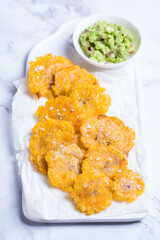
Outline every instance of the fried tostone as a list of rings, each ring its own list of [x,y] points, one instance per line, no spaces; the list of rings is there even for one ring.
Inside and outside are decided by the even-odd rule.
[[[116,117],[108,117],[104,115],[99,115],[99,116],[87,119],[82,125],[80,129],[82,135],[81,140],[85,148],[89,148],[92,144],[99,143],[106,145],[106,146],[112,143],[114,143],[123,151],[126,156],[128,156],[129,151],[131,150],[134,145],[135,134],[134,130],[124,125],[123,121]]]
[[[62,95],[69,96],[74,91],[75,87],[79,86],[81,87],[85,85],[93,86],[95,85],[99,85],[98,81],[94,75],[90,73],[86,72],[88,71],[76,65],[75,65],[61,69],[55,73],[55,82],[53,87],[52,85],[52,88],[56,96]]]
[[[81,168],[82,159],[84,155],[80,148],[75,144],[70,144],[72,145],[64,145],[66,146],[61,145],[57,150],[48,152],[45,159],[46,159],[48,166],[48,178],[51,184],[65,191],[67,191],[69,187],[73,185],[78,174],[80,174]]]
[[[105,114],[108,110],[109,107],[111,103],[111,99],[109,96],[109,95],[104,94],[105,89],[97,85],[92,86],[88,85],[82,85],[84,86],[79,86],[75,87],[74,91],[72,92],[71,97],[72,97],[77,101],[79,105],[82,109],[82,116],[84,120],[88,118],[96,116],[100,114]]]
[[[78,102],[80,107],[82,107],[83,117],[85,119],[89,117],[95,116],[99,114],[104,114],[107,112],[111,102],[109,95],[104,94],[105,88],[100,87],[98,81],[93,74],[89,73],[84,69],[82,67],[82,69],[78,66],[72,66],[62,69],[61,69],[56,73],[55,78],[55,83],[53,87],[52,88],[54,91],[55,95],[59,96],[60,95],[68,96],[73,98]]]
[[[53,58],[52,54],[49,54],[39,57],[36,58],[36,61],[31,61],[30,64],[30,68],[28,73],[29,77],[29,87],[32,93],[38,98],[43,97],[47,97],[49,98],[54,96],[54,94],[52,88],[51,88],[54,83],[55,75],[55,74],[59,69],[67,67],[72,65],[72,62],[65,58],[61,56],[54,56]]]
[[[127,168],[128,162],[126,158],[125,154],[123,154],[121,150],[114,144],[109,144],[111,145],[106,146],[102,144],[96,144],[92,146],[88,149],[88,150],[83,161],[82,168],[82,172],[87,172],[91,170],[97,170],[104,173],[110,178],[111,178],[118,172],[122,172]]]
[[[53,99],[53,98],[48,100],[45,105],[44,107],[40,105],[36,113],[36,117],[37,115],[41,121],[42,120],[46,118],[49,118],[61,120],[65,120],[71,123],[72,126],[74,126],[76,131],[79,131],[80,126],[81,122],[81,108],[80,108],[75,100],[69,97],[64,96],[60,96]]]
[[[107,208],[111,205],[112,201],[112,193],[110,187],[110,181],[109,179],[104,173],[96,171],[89,171],[91,172],[86,172],[81,174],[77,176],[74,186],[69,188],[69,193],[70,195],[74,200],[76,204],[77,209],[83,212],[87,215],[88,215],[99,212]]]
[[[111,188],[113,192],[113,196],[115,200],[121,201],[125,201],[130,202],[135,201],[138,197],[139,195],[143,194],[145,186],[143,179],[140,177],[138,173],[134,172],[131,170],[126,170],[122,173],[117,173],[114,177],[114,181],[111,182]]]
[[[64,145],[70,143],[75,143],[77,142],[77,138],[75,134],[74,128],[67,122],[63,120],[63,121],[48,119],[48,120],[41,122],[38,123],[32,130],[33,135],[31,137],[29,147],[31,153],[30,154],[30,159],[33,163],[38,171],[46,176],[47,172],[47,168],[48,170],[47,164],[45,160],[45,157],[48,151],[56,149],[61,145]]]

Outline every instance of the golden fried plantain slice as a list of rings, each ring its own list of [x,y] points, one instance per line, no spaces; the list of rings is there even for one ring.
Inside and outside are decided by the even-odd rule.
[[[92,144],[96,143],[100,143],[106,145],[106,146],[112,143],[115,143],[128,157],[128,154],[131,149],[134,145],[134,143],[135,142],[131,141],[135,139],[135,134],[134,130],[128,127],[126,127],[122,121],[116,117],[108,117],[104,115],[99,115],[99,116],[88,119],[82,125],[80,129],[82,135],[81,140],[85,148],[89,148]]]
[[[64,145],[69,143],[73,143],[77,142],[77,138],[75,134],[74,129],[69,123],[63,120],[63,121],[48,119],[48,120],[41,122],[38,123],[32,130],[33,135],[31,137],[29,147],[31,154],[30,153],[30,158],[33,163],[38,171],[45,175],[47,172],[47,164],[45,160],[45,156],[48,151],[56,149],[61,145]]]
[[[70,96],[74,98],[79,104],[82,108],[82,113],[83,119],[85,119],[96,116],[100,114],[105,114],[108,110],[109,107],[111,103],[111,99],[109,96],[109,95],[104,94],[105,89],[100,87],[99,85],[92,85],[94,86],[87,85],[83,85],[81,86],[77,86],[71,94]]]
[[[72,62],[65,58],[60,56],[54,56],[53,58],[52,54],[49,54],[36,58],[36,61],[31,61],[30,64],[30,69],[28,74],[29,76],[29,87],[31,91],[35,96],[39,98],[44,96],[47,97],[53,97],[54,95],[53,91],[51,88],[51,87],[54,83],[55,74],[59,69],[73,65],[72,64]]]
[[[91,172],[86,172],[81,174],[77,176],[74,186],[69,188],[69,193],[71,197],[73,197],[74,200],[76,204],[77,209],[78,209],[88,215],[91,214],[102,211],[110,206],[112,201],[112,193],[110,189],[110,181],[109,179],[104,173],[96,171],[89,171]]]
[[[126,170],[122,173],[117,173],[114,177],[114,181],[111,182],[111,188],[113,192],[113,196],[115,200],[131,202],[136,200],[139,195],[143,194],[145,186],[143,179],[140,177],[138,173],[134,172],[131,170]]]
[[[81,108],[79,107],[77,102],[73,99],[69,97],[64,96],[60,96],[53,99],[53,98],[48,100],[43,108],[43,106],[41,106],[39,107],[36,113],[40,120],[42,120],[46,118],[49,118],[61,120],[65,120],[71,123],[71,125],[75,127],[76,131],[79,131],[80,126],[81,122]]]
[[[112,144],[106,146],[102,144],[94,144],[96,145],[92,145],[88,150],[83,161],[82,166],[82,172],[86,172],[92,170],[97,170],[106,174],[106,176],[110,177],[111,179],[115,174],[117,172],[123,172],[123,170],[127,168],[128,162],[126,158],[126,157],[116,145]]]
[[[82,159],[84,155],[80,148],[75,144],[71,144],[64,146],[60,146],[57,150],[48,152],[45,159],[46,159],[48,166],[48,178],[50,182],[53,186],[59,187],[61,189],[65,191],[67,191],[69,187],[73,185],[78,174],[80,174],[81,168]]]
[[[53,87],[52,85],[52,88],[56,96],[63,95],[70,96],[70,94],[75,90],[73,89],[77,86],[83,87],[81,86],[88,85],[92,86],[97,85],[99,85],[98,81],[93,74],[86,72],[88,71],[76,65],[72,65],[74,66],[67,67],[59,70],[55,75],[55,82]]]

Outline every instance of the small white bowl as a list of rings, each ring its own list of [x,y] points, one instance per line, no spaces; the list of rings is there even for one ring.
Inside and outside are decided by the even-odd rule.
[[[139,31],[136,26],[135,26],[129,21],[121,17],[109,15],[99,14],[101,15],[95,15],[84,19],[76,28],[73,34],[73,43],[75,48],[81,57],[85,60],[91,64],[101,68],[117,68],[127,63],[132,59],[134,58],[140,48],[141,42],[141,36]],[[104,20],[108,23],[114,23],[122,26],[129,30],[132,34],[134,38],[134,41],[135,53],[132,55],[126,60],[122,62],[118,63],[106,63],[104,64],[95,62],[95,61],[89,59],[83,51],[80,45],[79,40],[80,35],[82,31],[83,31],[90,26],[99,20],[101,21]]]

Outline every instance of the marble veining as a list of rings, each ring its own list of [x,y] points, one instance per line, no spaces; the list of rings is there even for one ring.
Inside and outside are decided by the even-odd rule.
[[[51,0],[6,0],[1,2],[0,15],[0,30],[1,34],[0,43],[0,142],[0,182],[1,186],[0,203],[0,240],[18,239],[26,240],[81,239],[87,239],[92,237],[92,239],[119,239],[134,240],[138,239],[149,240],[160,240],[160,203],[159,172],[160,166],[159,155],[160,113],[159,109],[160,97],[160,62],[159,58],[160,46],[160,16],[159,14],[160,4],[159,0],[149,0],[145,1],[131,0],[108,1],[104,0]],[[26,58],[29,51],[37,42],[50,34],[59,26],[69,20],[82,16],[86,16],[90,14],[98,12],[121,15],[129,18],[138,25],[142,33],[142,48],[136,59],[142,84],[141,94],[142,96],[142,110],[144,137],[148,152],[149,164],[148,168],[150,181],[151,203],[151,208],[148,215],[141,222],[126,224],[61,224],[57,225],[51,224],[40,224],[32,223],[22,217],[21,206],[21,195],[15,158],[12,142],[12,135],[11,122],[12,112],[11,103],[16,90],[14,86],[13,81],[24,76],[25,64]]]

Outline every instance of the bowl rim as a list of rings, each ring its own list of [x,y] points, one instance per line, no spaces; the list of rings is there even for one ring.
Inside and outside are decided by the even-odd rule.
[[[106,14],[101,13],[103,14],[98,14],[90,15],[87,17],[83,18],[83,20],[78,24],[73,33],[73,44],[76,50],[81,57],[85,60],[91,64],[101,68],[114,68],[119,67],[127,63],[136,56],[139,51],[141,47],[142,39],[141,34],[139,30],[136,25],[132,23],[133,22],[125,18],[118,15]],[[105,19],[105,17],[118,18],[124,21],[125,21],[135,29],[139,37],[139,45],[135,53],[129,57],[129,58],[122,62],[118,63],[99,63],[94,61],[90,59],[89,58],[83,51],[83,49],[81,53],[79,50],[77,46],[78,45],[81,49],[79,42],[76,37],[79,27],[89,20],[93,18],[103,17],[103,15]],[[97,20],[98,22],[98,19]],[[96,23],[96,20],[95,21]]]

